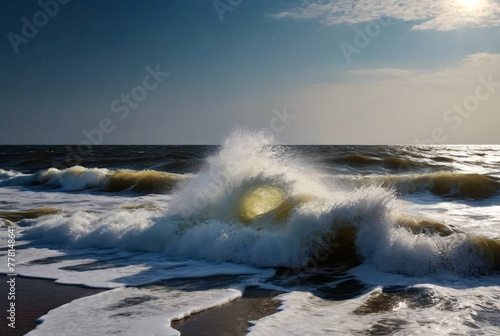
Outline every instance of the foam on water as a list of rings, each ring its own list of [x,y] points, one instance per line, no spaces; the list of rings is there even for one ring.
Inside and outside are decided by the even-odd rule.
[[[499,297],[500,293],[499,287],[489,287],[453,288],[430,284],[425,283],[398,289],[384,289],[379,286],[359,297],[343,301],[336,301],[320,298],[309,292],[296,291],[278,296],[283,302],[279,312],[256,321],[250,329],[249,335],[353,335],[363,334],[392,335],[457,335],[472,334],[480,329],[482,335],[497,335],[500,325],[498,318],[500,311]],[[371,301],[375,301],[377,305],[373,312],[369,310]],[[381,294],[384,291],[395,294]]]
[[[271,276],[274,271],[263,269],[259,269],[246,265],[232,264],[221,261],[208,263],[203,261],[176,257],[169,257],[159,253],[136,253],[112,249],[87,249],[59,250],[43,248],[31,248],[21,244],[16,252],[17,261],[16,268],[16,273],[25,276],[53,279],[62,284],[84,285],[89,287],[104,288],[113,288],[123,286],[138,286],[168,279],[200,278],[221,275],[253,275],[263,278]],[[9,273],[7,269],[7,254],[3,251],[0,255],[0,272]]]
[[[332,289],[354,280],[358,281],[364,288],[359,294],[351,293],[348,297],[340,298],[304,290],[305,285],[293,288],[290,292],[276,297],[283,302],[277,313],[253,322],[249,335],[363,335],[367,334],[388,335],[462,335],[475,334],[479,329],[481,335],[497,335],[500,327],[500,278],[493,276],[466,278],[448,274],[437,276],[428,275],[412,276],[382,272],[374,265],[366,263],[350,270],[336,281],[327,284],[327,288]]]
[[[0,182],[11,179],[15,177],[21,176],[24,175],[20,173],[12,170],[8,170],[0,169]]]

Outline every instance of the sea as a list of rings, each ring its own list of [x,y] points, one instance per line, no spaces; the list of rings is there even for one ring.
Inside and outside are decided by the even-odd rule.
[[[79,148],[72,146],[0,146],[0,273],[11,273],[7,267],[9,233],[15,231],[16,274],[22,276],[52,279],[57,283],[109,289],[98,294],[81,298],[48,312],[28,335],[180,335],[170,323],[240,298],[248,287],[274,291],[279,306],[274,313],[248,323],[248,335],[500,335],[500,145],[282,146],[264,132],[238,130],[229,135],[220,146],[98,146]]]

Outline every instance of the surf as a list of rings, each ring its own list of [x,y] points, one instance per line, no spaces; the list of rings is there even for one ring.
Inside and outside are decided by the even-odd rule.
[[[412,275],[448,272],[471,275],[488,273],[498,268],[498,241],[468,234],[434,220],[399,213],[395,189],[386,186],[347,184],[330,178],[299,157],[289,155],[282,147],[274,146],[273,139],[262,133],[237,131],[227,138],[219,150],[207,158],[201,170],[188,178],[147,172],[117,172],[79,167],[64,171],[50,170],[36,177],[39,184],[50,184],[56,181],[62,186],[83,188],[98,187],[105,190],[114,180],[118,185],[117,189],[135,188],[143,177],[148,188],[150,180],[165,179],[169,196],[162,209],[154,212],[138,207],[118,210],[102,215],[80,212],[72,214],[55,214],[40,219],[23,233],[25,238],[64,246],[117,248],[139,251],[157,251],[171,255],[248,264],[260,267],[325,267],[335,265],[350,267],[363,263],[373,264],[381,270]],[[449,175],[436,174],[434,179],[447,181]],[[410,183],[416,178],[403,176],[398,178]]]

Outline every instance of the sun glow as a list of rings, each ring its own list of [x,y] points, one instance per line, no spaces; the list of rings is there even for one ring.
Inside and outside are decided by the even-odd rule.
[[[484,6],[485,2],[485,0],[457,0],[459,3],[460,4],[470,10],[475,10],[479,9]]]

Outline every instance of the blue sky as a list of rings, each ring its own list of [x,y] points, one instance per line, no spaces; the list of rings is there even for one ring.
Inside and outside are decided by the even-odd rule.
[[[257,129],[270,128],[279,142],[295,144],[499,143],[500,69],[500,3],[492,0],[418,0],[309,1],[233,0],[106,1],[90,0],[7,0],[0,3],[2,41],[0,52],[1,85],[0,98],[0,144],[75,144],[86,140],[100,144],[219,144],[236,126]],[[151,75],[147,68],[169,73],[151,90],[144,89],[144,78]],[[279,115],[293,116],[273,128]],[[121,97],[133,94],[129,106]]]

